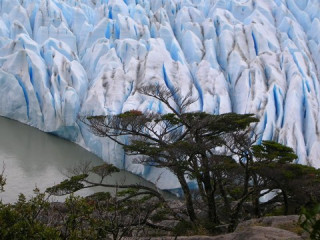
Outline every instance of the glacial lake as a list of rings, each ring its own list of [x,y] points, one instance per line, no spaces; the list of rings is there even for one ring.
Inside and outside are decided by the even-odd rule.
[[[101,159],[77,145],[52,135],[39,131],[39,130],[10,119],[0,117],[0,170],[5,164],[5,175],[7,179],[7,183],[5,186],[5,192],[0,193],[0,198],[5,202],[15,202],[20,192],[29,197],[33,194],[33,190],[36,186],[42,191],[49,187],[62,181],[65,177],[66,169],[71,169],[77,166],[82,162],[91,161],[95,166],[104,163]],[[114,174],[106,180],[110,183],[126,184],[133,183],[142,183],[151,186],[151,183],[147,182],[138,176],[122,170],[120,173]],[[77,194],[84,195],[88,195],[98,191],[105,190],[105,188],[99,188],[97,189],[90,189],[82,190]],[[54,197],[52,200],[62,200],[63,198]],[[106,189],[112,192],[112,189]]]

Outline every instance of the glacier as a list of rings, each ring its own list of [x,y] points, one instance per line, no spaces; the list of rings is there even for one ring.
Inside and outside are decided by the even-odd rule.
[[[274,140],[292,147],[298,154],[300,163],[320,167],[320,15],[320,0],[105,0],[0,0],[0,115],[11,118],[77,143],[107,161],[156,183],[161,188],[176,188],[179,184],[169,172],[133,163],[133,159],[124,154],[121,147],[103,138],[95,137],[80,120],[77,116],[115,114],[130,110],[165,112],[165,108],[159,102],[137,93],[136,88],[150,84],[157,84],[172,88],[178,87],[183,95],[190,94],[199,100],[191,107],[190,111],[204,111],[215,114],[231,112],[256,114],[260,121],[255,127],[255,131],[260,137],[259,141]]]

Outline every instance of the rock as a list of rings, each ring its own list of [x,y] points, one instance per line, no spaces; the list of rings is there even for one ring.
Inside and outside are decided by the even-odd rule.
[[[181,240],[242,240],[269,240],[273,239],[276,240],[280,239],[285,240],[294,240],[309,239],[309,237],[301,228],[298,223],[299,219],[299,215],[292,215],[288,216],[273,216],[256,219],[252,219],[239,224],[235,232],[228,234],[221,235],[217,236],[181,236],[176,238],[174,237],[163,237],[147,238],[145,239],[162,240],[172,240],[176,239]]]
[[[260,218],[256,219],[252,219],[247,221],[241,222],[237,227],[236,231],[240,231],[244,229],[245,228],[252,226],[260,226],[271,227],[282,228],[283,226],[292,225],[298,225],[299,217],[298,215],[290,215],[288,216],[273,216]]]
[[[303,239],[303,238],[292,232],[291,232],[281,229],[271,227],[253,226],[254,227],[249,227],[242,231],[236,232],[230,234],[222,235],[211,238],[211,239],[216,240],[249,240],[247,239],[254,240],[268,240],[272,239],[277,240],[289,240],[287,239],[294,240],[299,240]]]
[[[239,224],[236,230],[236,232],[242,231],[249,227],[255,226],[270,227],[277,228],[295,233],[302,237],[304,239],[309,239],[309,234],[302,229],[299,224],[299,216],[297,215],[289,215],[287,216],[275,216],[265,217],[257,219],[253,219],[243,222]]]
[[[254,227],[249,227],[242,231],[232,233],[223,235],[215,236],[195,236],[185,237],[183,236],[175,238],[176,237],[163,237],[151,238],[147,238],[145,239],[160,240],[172,240],[176,239],[181,240],[290,240],[300,240],[304,239],[302,238],[296,234],[288,231],[276,228],[270,227],[252,226]]]

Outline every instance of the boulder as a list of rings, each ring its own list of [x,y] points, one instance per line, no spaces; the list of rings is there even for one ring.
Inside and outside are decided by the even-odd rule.
[[[247,228],[242,231],[216,236],[183,236],[175,238],[176,237],[165,237],[147,238],[145,239],[160,240],[172,240],[176,239],[181,240],[250,240],[302,240],[303,238],[292,232],[281,229],[270,227],[253,226]]]
[[[239,224],[237,227],[236,231],[240,231],[248,227],[253,226],[258,226],[271,227],[282,228],[286,226],[298,225],[299,217],[298,215],[289,215],[287,216],[274,216],[259,218],[255,219],[251,219],[240,223]]]

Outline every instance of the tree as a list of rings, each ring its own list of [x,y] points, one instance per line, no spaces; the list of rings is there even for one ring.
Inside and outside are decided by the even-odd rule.
[[[179,162],[180,166],[191,180],[197,181],[199,185],[198,193],[200,197],[202,206],[197,206],[195,213],[201,209],[205,210],[209,209],[206,196],[207,192],[202,181],[203,171],[209,171],[210,179],[214,187],[214,205],[219,222],[228,225],[228,230],[233,231],[240,220],[250,218],[254,216],[259,217],[264,213],[263,208],[273,203],[275,198],[279,202],[282,200],[276,197],[271,199],[266,203],[261,204],[259,198],[275,190],[280,190],[285,208],[284,214],[288,214],[288,207],[294,201],[303,206],[320,200],[319,179],[319,171],[311,167],[290,163],[297,157],[290,148],[271,141],[263,141],[261,145],[254,145],[254,140],[250,140],[247,131],[235,131],[223,136],[224,151],[212,150],[214,154],[208,157],[208,163],[207,168],[203,168],[200,162],[196,173],[190,166],[194,162]],[[88,201],[80,201],[80,208],[76,207],[77,201],[70,205],[72,211],[70,217],[72,221],[67,221],[66,226],[69,226],[69,235],[79,238],[87,232],[96,238],[103,237],[107,234],[112,235],[114,240],[130,235],[132,231],[137,231],[148,227],[157,228],[168,231],[173,231],[174,229],[164,228],[160,225],[155,224],[153,220],[155,216],[160,215],[163,210],[170,216],[174,216],[183,225],[185,219],[171,209],[159,191],[151,188],[139,185],[119,185],[118,188],[128,188],[123,191],[119,191],[116,198],[107,193],[98,193],[88,199],[90,203],[88,208]],[[86,165],[74,170],[70,178],[47,190],[49,193],[60,195],[72,193],[80,189],[98,186],[118,187],[103,181],[105,177],[120,170],[109,164],[104,164],[100,166],[90,167]],[[194,224],[190,226],[195,232],[198,227],[204,227],[213,233],[217,233],[217,223],[208,217],[204,219],[196,215],[196,221],[189,220]],[[195,151],[191,145],[178,145],[183,149],[179,150],[177,156]],[[143,150],[156,155],[159,150],[154,147],[148,149],[142,144]],[[94,173],[102,178],[98,181],[93,182],[89,177],[89,173]],[[193,207],[197,201],[196,196],[189,189]],[[161,163],[159,158],[157,164],[170,163],[175,167],[173,158]],[[251,200],[254,211],[247,211]],[[92,221],[91,215],[99,216],[96,221]],[[80,209],[94,209],[88,213]],[[142,160],[149,161],[143,157]],[[79,220],[85,218],[85,221]]]
[[[241,115],[233,113],[214,115],[202,112],[187,113],[187,109],[195,101],[189,96],[181,97],[178,90],[171,91],[157,85],[155,86],[149,86],[138,89],[139,92],[155,99],[166,106],[170,113],[162,115],[155,113],[144,113],[134,110],[113,116],[93,116],[81,118],[88,125],[93,133],[99,136],[106,137],[122,145],[127,154],[137,156],[137,162],[148,165],[161,168],[166,168],[176,176],[181,186],[184,196],[187,210],[190,220],[195,223],[197,222],[192,195],[187,182],[193,180],[197,183],[200,195],[203,201],[206,205],[209,220],[218,225],[220,221],[217,211],[216,195],[220,192],[224,197],[227,203],[229,196],[224,192],[223,183],[225,176],[221,171],[219,176],[216,167],[221,158],[225,158],[224,152],[218,149],[225,146],[225,136],[234,132],[240,132],[246,130],[251,123],[257,122],[256,118],[250,114]],[[243,203],[249,194],[244,194],[238,205]],[[122,137],[129,137],[129,142]]]
[[[34,190],[35,196],[27,201],[25,196],[22,194],[19,195],[18,201],[14,204],[4,204],[0,199],[0,239],[41,239],[59,239],[59,234],[57,230],[53,228],[48,226],[40,221],[40,214],[47,209],[49,204],[44,194],[39,192],[39,188]],[[4,187],[6,184],[6,178],[4,174],[5,170],[5,165],[3,164],[2,171],[0,175],[0,192],[4,192]]]
[[[65,203],[67,209],[63,210],[64,213],[62,221],[65,221],[64,228],[61,229],[63,237],[67,239],[104,239],[107,237],[114,239],[120,239],[126,236],[130,236],[134,232],[138,232],[150,228],[159,230],[172,231],[172,228],[157,225],[152,219],[159,211],[165,211],[172,216],[177,216],[177,214],[173,213],[167,204],[161,193],[156,189],[147,186],[136,184],[121,185],[109,184],[104,180],[108,176],[120,170],[114,166],[106,163],[98,166],[93,166],[89,163],[85,163],[73,170],[69,178],[54,186],[47,189],[47,193],[58,196],[72,194],[80,189],[96,187],[109,187],[116,188],[117,192],[115,196],[111,196],[111,194],[106,192],[99,192],[85,198],[70,196]],[[90,173],[99,176],[99,180],[91,180]]]
[[[176,176],[181,186],[189,219],[195,227],[203,222],[195,210],[196,199],[187,182],[194,181],[198,186],[196,195],[200,197],[201,209],[205,209],[207,213],[206,223],[208,231],[216,231],[218,226],[222,224],[228,225],[229,231],[233,231],[240,220],[252,217],[259,217],[263,215],[263,211],[260,201],[262,196],[280,189],[283,197],[284,207],[284,214],[288,213],[289,200],[294,200],[306,203],[306,199],[302,199],[296,186],[291,185],[294,181],[290,176],[296,177],[308,186],[312,183],[313,187],[318,180],[317,174],[310,169],[292,163],[297,157],[291,148],[272,141],[263,141],[261,145],[256,145],[259,136],[254,135],[252,125],[258,121],[252,114],[240,114],[230,113],[218,115],[214,115],[202,112],[188,112],[189,106],[195,102],[189,95],[182,97],[177,89],[171,90],[155,85],[138,88],[140,93],[153,98],[166,107],[169,113],[161,114],[150,112],[144,113],[134,110],[111,116],[87,116],[82,118],[83,122],[88,125],[95,135],[108,138],[123,146],[126,154],[136,156],[136,162],[155,167],[168,169]],[[306,195],[314,198],[310,190],[315,188],[304,187]],[[248,206],[252,206],[254,211],[248,210]],[[263,204],[267,207],[272,201]],[[309,177],[305,177],[306,171]]]
[[[0,174],[0,193],[3,192],[4,192],[4,187],[6,184],[6,178],[4,174],[5,169],[5,165],[3,164],[2,172]]]
[[[306,205],[310,205],[320,201],[320,192],[319,188],[320,178],[320,170],[312,167],[299,164],[291,164],[297,157],[297,156],[292,149],[275,142],[269,141],[264,141],[261,145],[253,147],[253,152],[256,158],[254,169],[260,177],[265,183],[266,187],[270,189],[280,189],[284,204],[284,214],[287,215],[289,211],[289,205],[299,207]]]
[[[51,240],[60,239],[60,235],[57,230],[45,224],[40,220],[40,216],[42,212],[47,210],[49,204],[44,194],[41,193],[37,190],[35,190],[36,195],[29,200],[27,200],[23,194],[20,194],[18,201],[14,204],[4,204],[0,201],[0,239],[40,239],[49,239]]]
[[[301,214],[299,219],[300,225],[304,230],[310,234],[310,239],[319,240],[320,238],[320,221],[319,217],[320,211],[320,205],[319,203],[317,204],[311,208],[308,209],[304,208],[302,210],[302,214]]]

